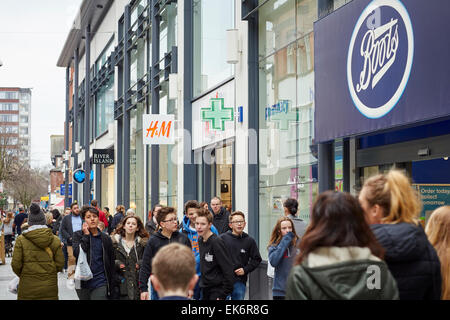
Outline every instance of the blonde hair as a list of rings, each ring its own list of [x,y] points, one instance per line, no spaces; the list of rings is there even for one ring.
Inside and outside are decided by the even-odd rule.
[[[164,290],[175,290],[179,289],[186,290],[190,281],[196,273],[196,264],[195,257],[191,249],[188,247],[179,243],[172,243],[165,246],[158,251],[152,261],[152,272],[159,281]]]
[[[434,210],[428,221],[425,231],[430,242],[436,250],[441,263],[442,283],[442,300],[450,300],[450,206],[444,206]]]
[[[48,224],[51,224],[53,221],[53,216],[51,212],[47,212],[46,214],[45,212],[46,224],[50,225]]]
[[[384,217],[381,222],[388,224],[394,224],[403,222],[415,224],[419,223],[418,217],[422,209],[422,204],[416,190],[412,188],[410,180],[402,171],[393,169],[387,173],[374,176],[365,181],[363,188],[369,189],[365,194],[367,201],[372,208],[377,203],[383,210]]]

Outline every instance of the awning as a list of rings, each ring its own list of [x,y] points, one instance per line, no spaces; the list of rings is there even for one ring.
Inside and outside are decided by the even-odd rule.
[[[57,207],[61,207],[64,208],[64,200],[63,198],[60,202],[53,206]]]

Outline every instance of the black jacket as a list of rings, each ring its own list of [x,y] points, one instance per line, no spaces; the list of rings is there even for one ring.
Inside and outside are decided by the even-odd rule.
[[[73,229],[72,226],[72,217],[73,213],[67,214],[69,215],[64,216],[61,222],[60,228],[59,231],[60,237],[62,241],[65,245],[72,246]]]
[[[148,240],[147,238],[143,239],[139,237],[136,237],[134,247],[131,249],[129,255],[126,251],[121,241],[122,237],[117,234],[111,237],[115,253],[115,268],[118,281],[118,289],[121,299],[125,298],[131,300],[140,300],[140,293],[138,284],[139,270],[142,264],[142,260],[145,247]],[[121,269],[119,265],[123,264],[126,268]],[[136,267],[138,265],[138,270]]]
[[[235,280],[234,275],[233,265],[230,259],[230,252],[222,238],[221,238],[213,233],[205,243],[202,237],[199,238],[200,260],[200,268],[201,272],[200,287],[205,288],[213,288],[221,289],[223,293],[220,298],[224,299],[232,293]]]
[[[139,287],[142,292],[148,292],[148,280],[150,276],[151,272],[151,266],[152,260],[155,255],[160,248],[170,243],[174,243],[175,242],[183,244],[191,248],[191,242],[185,234],[175,231],[172,235],[170,239],[166,237],[162,234],[161,230],[151,236],[145,248],[144,252],[142,265],[140,269],[139,276]]]
[[[153,222],[153,218],[151,218],[146,222],[145,227],[145,228],[150,235],[151,235],[155,234],[156,230],[156,225],[154,221]]]
[[[52,229],[52,231],[54,235],[57,235],[57,232],[59,232],[61,224],[63,217],[60,215],[53,224]],[[59,236],[59,233],[58,234]]]
[[[103,262],[105,274],[107,281],[107,289],[109,297],[113,298],[113,288],[117,287],[118,282],[117,280],[114,265],[115,267],[115,258],[114,251],[111,238],[105,233],[101,232],[102,243],[103,251]],[[79,254],[80,250],[80,246],[86,254],[89,266],[91,264],[91,258],[90,254],[91,248],[90,240],[91,236],[83,234],[82,229],[73,233],[73,252],[76,259],[78,259]]]
[[[232,229],[229,226],[229,217],[230,213],[223,207],[222,206],[218,214],[214,214],[214,213],[215,212],[211,211],[213,215],[213,224],[219,232],[219,236],[220,235]]]
[[[233,264],[233,271],[240,268],[244,268],[245,276],[240,276],[234,275],[236,281],[240,281],[246,284],[248,274],[254,270],[258,267],[262,260],[261,256],[256,243],[254,239],[244,232],[241,236],[234,235],[232,231],[228,231],[220,236],[224,241],[226,245],[230,252],[230,256]]]
[[[401,223],[397,224],[377,224],[370,226],[377,239],[386,251],[385,256],[385,260],[392,274],[396,280],[399,291],[400,300],[413,300],[440,299],[441,293],[441,277],[440,262],[435,250],[429,241],[422,227],[407,223]]]

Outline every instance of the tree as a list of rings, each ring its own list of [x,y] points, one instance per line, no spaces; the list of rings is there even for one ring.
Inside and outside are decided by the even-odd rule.
[[[48,174],[43,169],[37,168],[31,168],[27,163],[19,162],[14,172],[7,183],[6,186],[9,193],[13,198],[21,203],[28,208],[33,200],[47,194],[47,188],[49,181]]]

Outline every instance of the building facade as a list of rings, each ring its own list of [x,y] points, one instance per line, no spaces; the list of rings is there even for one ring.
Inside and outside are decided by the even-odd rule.
[[[14,88],[2,87],[0,90],[0,135],[2,138],[3,142],[7,147],[15,152],[19,160],[29,163],[31,155],[31,89],[27,88]]]
[[[206,201],[217,195],[230,210],[241,210],[246,214],[248,233],[256,239],[264,262],[250,277],[250,299],[268,299],[271,295],[271,283],[266,274],[269,237],[277,219],[283,215],[283,201],[289,197],[299,200],[299,216],[308,223],[311,208],[318,193],[328,189],[347,191],[356,195],[366,176],[393,167],[406,168],[417,184],[450,183],[450,178],[426,176],[427,168],[438,165],[446,168],[448,121],[443,114],[432,124],[420,121],[411,126],[411,121],[400,121],[399,125],[349,133],[324,135],[322,119],[330,118],[331,111],[316,112],[333,106],[338,113],[353,104],[352,100],[333,101],[333,97],[349,93],[348,88],[330,89],[346,83],[345,77],[321,87],[321,81],[341,67],[332,64],[334,51],[340,50],[339,59],[347,55],[352,29],[342,42],[331,48],[322,39],[329,34],[339,39],[343,24],[321,26],[350,10],[347,22],[355,25],[369,0],[136,0],[130,1],[84,0],[56,64],[67,70],[66,149],[71,156],[67,172],[84,169],[87,183],[73,185],[73,198],[84,204],[94,197],[104,206],[112,208],[119,204],[133,208],[145,221],[152,207],[158,203],[176,207],[181,219],[184,202],[191,199]],[[174,116],[175,142],[167,145],[145,144],[148,134],[156,129],[142,119],[145,114]],[[99,149],[112,151],[114,161],[96,165],[94,159]],[[421,1],[405,0],[407,7]],[[336,123],[351,126],[345,119]],[[418,157],[416,148],[424,149]],[[66,174],[66,184],[72,181]]]

